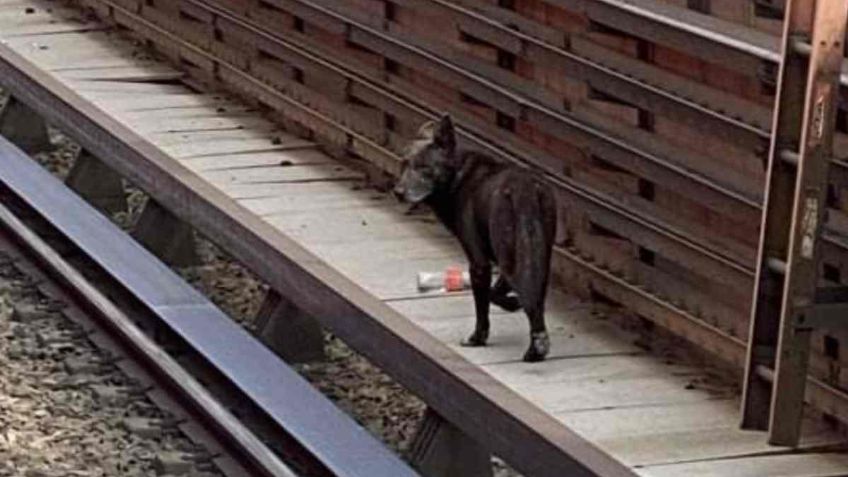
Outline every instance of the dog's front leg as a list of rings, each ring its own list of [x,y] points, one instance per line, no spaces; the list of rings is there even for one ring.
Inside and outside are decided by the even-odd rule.
[[[476,322],[475,329],[471,336],[460,344],[464,346],[473,347],[485,346],[489,335],[490,324],[489,317],[489,303],[492,274],[492,268],[490,264],[486,263],[485,265],[478,265],[472,264],[470,267],[470,275],[476,311]]]

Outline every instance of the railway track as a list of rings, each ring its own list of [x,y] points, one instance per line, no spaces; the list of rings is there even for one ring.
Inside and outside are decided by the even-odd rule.
[[[32,282],[36,283],[43,294],[63,308],[62,313],[83,329],[87,338],[109,354],[110,359],[117,362],[123,373],[133,380],[161,410],[174,417],[182,431],[189,430],[192,442],[209,453],[203,457],[230,476],[258,472],[252,465],[246,466],[231,445],[224,446],[214,437],[213,430],[229,420],[235,430],[243,427],[230,414],[228,419],[222,415],[220,421],[199,419],[195,412],[180,403],[190,396],[196,404],[203,403],[217,405],[209,394],[196,392],[200,388],[195,379],[189,376],[179,364],[165,358],[161,347],[140,331],[126,313],[115,307],[103,306],[99,317],[77,305],[80,301],[104,303],[109,301],[101,291],[86,280],[31,229],[5,206],[0,211],[2,226],[0,233],[0,252],[15,262],[15,268]],[[280,462],[277,475],[297,475]],[[169,375],[155,378],[149,371],[150,367],[158,368],[160,373]],[[176,390],[165,379],[182,384]],[[122,336],[118,337],[114,328],[121,329]],[[155,424],[146,432],[156,432]],[[108,325],[103,323],[104,318],[112,321]]]
[[[16,268],[26,275],[48,298],[63,305],[63,314],[85,330],[86,338],[108,353],[118,368],[139,385],[138,389],[175,420],[174,424],[203,451],[188,456],[205,465],[213,465],[226,476],[273,476],[414,475],[403,463],[275,357],[162,264],[35,163],[0,137],[0,153],[5,169],[0,175],[0,251],[13,259]],[[235,356],[220,346],[209,347],[210,338],[216,345],[225,342],[239,351]],[[333,429],[333,437],[322,434],[314,419]],[[189,322],[193,314],[200,321],[193,331]],[[350,454],[368,461],[352,463]]]
[[[616,171],[625,169],[654,185],[679,193],[740,223],[756,223],[760,214],[759,191],[750,181],[723,182],[718,173],[728,169],[703,168],[710,160],[696,152],[697,161],[680,161],[692,152],[658,143],[614,124],[603,126],[604,118],[555,109],[547,97],[527,91],[529,86],[413,34],[390,28],[377,16],[354,15],[355,9],[328,2],[267,2],[251,9],[238,2],[205,2],[186,0],[168,8],[105,0],[86,2],[114,21],[134,31],[199,78],[219,82],[304,126],[332,149],[355,154],[389,172],[397,172],[404,137],[416,123],[447,110],[459,118],[465,143],[508,160],[541,169],[560,189],[566,209],[591,226],[568,226],[573,241],[558,248],[556,267],[560,274],[619,301],[739,366],[742,362],[741,343],[746,333],[747,294],[753,275],[753,236],[745,245],[656,206],[646,207],[642,190],[624,193],[601,182],[587,183],[568,171],[579,166],[516,135],[515,120],[526,121],[549,135],[569,138],[591,157],[600,157]],[[746,157],[756,161],[765,150],[756,146],[767,139],[768,107],[748,101],[739,113],[731,105],[740,98],[705,88],[692,89],[692,81],[648,69],[604,51],[583,46],[583,56],[485,17],[469,8],[480,5],[472,1],[453,3],[433,0],[414,4],[452,12],[463,27],[504,50],[572,67],[576,76],[600,91],[638,104],[640,111],[661,112],[683,123],[703,123],[707,129],[748,150]],[[775,60],[774,51],[720,32],[683,28],[687,39],[697,38],[697,50],[707,57],[729,48],[748,59],[737,69],[756,77],[748,66]],[[497,113],[498,125],[479,118],[467,104],[451,101],[391,72],[410,64],[461,91],[466,103],[485,105]],[[826,258],[838,269],[848,253],[843,230],[837,221],[825,237]],[[604,9],[623,7],[609,21],[642,33],[631,21],[616,23],[623,15],[640,15],[643,22],[663,21],[664,28],[681,27],[681,22],[606,2]],[[597,235],[632,245],[639,251],[633,265],[622,266],[605,256],[618,253],[592,238]],[[336,49],[297,23],[308,22],[347,40],[346,49]],[[658,255],[697,276],[693,283],[676,272],[655,270]],[[848,397],[834,387],[818,380],[813,387],[821,392],[818,402]],[[845,161],[836,161],[836,187],[844,184]],[[814,368],[826,370],[833,357],[814,357]],[[262,18],[279,20],[278,25],[295,25],[283,34]],[[590,9],[600,22],[607,18]],[[384,58],[378,67],[371,56]],[[375,122],[392,126],[371,128]]]

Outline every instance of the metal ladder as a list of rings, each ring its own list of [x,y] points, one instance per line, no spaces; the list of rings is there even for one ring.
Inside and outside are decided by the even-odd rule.
[[[812,329],[848,326],[848,289],[818,289],[819,230],[825,217],[829,168],[832,157],[840,72],[843,58],[848,1],[844,0],[787,0],[782,59],[778,80],[777,100],[766,180],[765,206],[763,214],[742,405],[742,428],[769,430],[768,442],[775,445],[796,446],[799,442]]]

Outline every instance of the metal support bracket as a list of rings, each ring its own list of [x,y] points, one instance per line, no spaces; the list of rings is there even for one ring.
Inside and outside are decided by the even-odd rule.
[[[426,477],[493,477],[491,454],[429,407],[425,413],[423,420],[409,451],[411,463],[417,471]]]
[[[53,147],[50,141],[46,124],[39,115],[25,104],[19,101],[13,96],[8,99],[5,106],[0,113],[0,134],[29,155],[50,151]]]
[[[79,154],[66,180],[67,185],[94,206],[109,213],[121,212],[127,210],[127,202],[121,177],[109,168],[101,161],[83,149]]]
[[[185,267],[194,266],[200,263],[196,250],[192,227],[178,219],[166,209],[151,199],[146,204],[133,233],[134,238],[168,264],[178,267]]]
[[[293,303],[273,290],[269,290],[258,314],[256,324],[259,336],[265,345],[288,363],[302,363],[322,361],[326,360],[323,332],[318,322],[300,309]]]

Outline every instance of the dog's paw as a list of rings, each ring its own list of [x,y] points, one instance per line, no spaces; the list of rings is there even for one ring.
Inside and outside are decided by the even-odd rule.
[[[538,333],[531,333],[531,340],[530,345],[523,358],[524,362],[539,362],[544,360],[550,351],[550,340],[547,332],[540,332]]]
[[[459,345],[466,347],[481,347],[486,346],[487,341],[488,337],[488,331],[476,330],[468,338],[461,341]]]
[[[491,302],[503,310],[509,312],[515,312],[520,310],[522,306],[517,296],[503,296],[499,297],[492,297]]]

